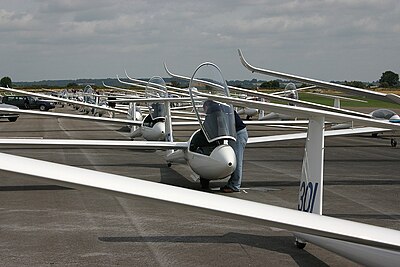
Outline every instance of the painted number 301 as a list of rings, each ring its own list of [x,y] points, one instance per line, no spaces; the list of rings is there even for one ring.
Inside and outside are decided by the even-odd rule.
[[[314,205],[316,194],[318,187],[318,183],[313,184],[312,182],[308,182],[308,185],[304,180],[301,184],[299,192],[299,197],[298,210],[312,213]]]

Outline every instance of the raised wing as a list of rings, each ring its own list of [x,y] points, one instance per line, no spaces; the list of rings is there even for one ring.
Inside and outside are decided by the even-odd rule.
[[[369,248],[384,252],[387,257],[383,259],[377,255],[364,255],[370,260],[368,264],[379,265],[383,263],[396,266],[400,252],[400,231],[339,219],[321,215],[307,213],[250,201],[176,187],[127,177],[53,163],[0,153],[0,169],[13,172],[21,173],[51,180],[56,183],[67,184],[73,187],[88,187],[118,195],[123,195],[127,197],[141,197],[199,208],[204,211],[236,219],[246,220],[251,222],[285,229],[305,234],[304,238],[311,241],[314,236],[327,240],[357,245],[362,250]]]
[[[294,105],[299,106],[335,112],[351,115],[370,118],[370,115],[359,112],[332,107],[300,100],[284,97],[277,95],[270,94],[259,92],[252,90],[240,88],[232,86],[228,86],[229,89],[235,91],[247,94],[248,95],[255,96],[269,100],[290,103]],[[172,77],[189,81],[191,78],[184,76],[175,74],[170,71],[164,62],[164,67],[167,73]],[[208,83],[212,86],[216,85],[203,80],[197,80],[204,83]]]
[[[107,88],[115,90],[122,91],[132,94],[140,95],[144,96],[144,93],[142,92],[136,91],[129,89],[122,88],[113,86],[107,85],[103,82],[102,81],[103,86]]]
[[[370,118],[366,118],[333,112],[302,107],[292,106],[270,103],[256,101],[243,99],[239,99],[230,97],[224,97],[224,98],[214,95],[203,93],[199,93],[200,96],[204,96],[213,99],[221,101],[225,101],[233,104],[239,106],[244,106],[262,109],[270,110],[274,112],[285,114],[290,116],[308,118],[319,116],[331,121],[336,122],[345,122],[352,121],[361,123],[362,125],[382,128],[396,130],[400,130],[400,125],[393,123],[378,120]]]
[[[189,93],[187,88],[180,88],[172,86],[166,85],[168,86],[166,86],[169,91],[169,92],[173,92],[175,94],[182,96],[189,96]],[[148,82],[144,81],[130,77],[125,70],[125,74],[128,79],[135,82],[137,84],[131,84],[134,85],[138,85],[138,83],[142,84],[146,84]]]
[[[295,75],[269,70],[253,66],[246,61],[240,49],[238,49],[239,56],[242,63],[247,69],[254,73],[254,72],[271,76],[298,81],[301,82],[317,86],[324,88],[346,92],[355,95],[366,96],[375,99],[383,101],[389,101],[395,103],[400,104],[400,96],[393,94],[387,94],[359,88],[322,81],[314,79],[307,78]]]

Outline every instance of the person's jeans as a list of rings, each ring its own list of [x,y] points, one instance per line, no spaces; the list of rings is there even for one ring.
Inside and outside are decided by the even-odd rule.
[[[240,189],[242,177],[242,171],[243,163],[244,151],[248,138],[248,136],[247,129],[245,128],[237,132],[237,136],[236,141],[237,142],[229,141],[229,145],[232,147],[235,152],[237,163],[235,171],[232,173],[227,185],[232,189],[235,191],[239,191]]]

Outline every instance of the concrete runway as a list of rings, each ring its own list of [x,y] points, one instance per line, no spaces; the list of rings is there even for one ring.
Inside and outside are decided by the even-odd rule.
[[[288,231],[207,214],[190,208],[140,199],[127,199],[93,191],[63,187],[41,181],[29,176],[0,171],[0,265],[5,266],[117,266],[327,266],[357,266],[349,260],[311,244],[300,250],[295,247],[293,237]],[[331,216],[400,230],[400,148],[390,148],[390,139],[373,138],[365,135],[354,137],[334,137],[325,139],[325,180],[323,214]],[[297,194],[304,147],[304,140],[247,146],[245,153],[243,191],[229,196],[295,209],[297,205]],[[3,149],[2,152],[112,173],[199,190],[199,183],[186,178],[191,175],[186,167],[178,165],[167,168],[162,152],[139,152],[126,149]],[[121,126],[63,119],[22,116],[14,123],[0,120],[0,137],[29,137],[127,140],[127,133],[119,130]],[[263,127],[250,127],[250,136],[254,136],[277,133],[274,129]],[[174,133],[177,139],[185,141],[191,129],[177,128]],[[212,182],[211,187],[223,186],[224,181]],[[56,111],[73,112],[71,106]]]

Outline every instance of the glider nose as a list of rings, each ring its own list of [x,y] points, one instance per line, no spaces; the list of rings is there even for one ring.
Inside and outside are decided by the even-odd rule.
[[[389,120],[390,122],[395,123],[400,123],[400,116],[396,114],[392,116]]]
[[[165,123],[163,122],[159,122],[157,123],[153,126],[153,130],[156,140],[160,140],[164,139],[165,133]]]
[[[236,166],[236,157],[234,152],[232,148],[228,145],[223,144],[223,145],[218,146],[213,150],[209,156],[199,153],[195,153],[191,152],[191,154],[188,159],[188,163],[192,170],[201,177],[210,180],[214,180],[226,178],[228,176],[235,170]]]
[[[165,123],[163,122],[157,122],[154,126],[150,128],[148,127],[141,127],[143,128],[142,131],[143,138],[147,140],[148,141],[156,141],[163,140],[165,137]]]

